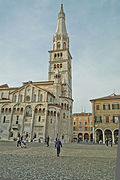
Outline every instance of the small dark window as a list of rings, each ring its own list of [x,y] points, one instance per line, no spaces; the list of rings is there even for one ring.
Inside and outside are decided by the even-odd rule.
[[[85,127],[85,131],[88,131],[88,127]]]
[[[23,108],[21,108],[21,112],[23,112]]]
[[[59,68],[59,64],[57,64],[57,68]]]
[[[56,111],[54,111],[54,116],[56,116]]]
[[[13,132],[10,132],[10,137],[13,137]]]
[[[112,104],[112,109],[119,109],[119,104]]]
[[[60,68],[62,68],[62,64],[60,64]]]
[[[17,119],[16,124],[18,124],[18,120]]]
[[[17,116],[17,121],[19,118],[19,116]]]
[[[6,120],[6,116],[4,116],[3,118],[3,122],[4,124]]]
[[[39,116],[38,122],[40,122],[41,118],[41,116]]]
[[[106,116],[106,123],[109,123],[109,116]]]
[[[38,109],[37,111],[37,107],[35,110],[35,113],[37,113]]]
[[[53,116],[53,111],[51,111],[51,116]]]
[[[56,69],[56,64],[54,64],[54,69]]]
[[[96,105],[96,110],[99,110],[99,105]]]

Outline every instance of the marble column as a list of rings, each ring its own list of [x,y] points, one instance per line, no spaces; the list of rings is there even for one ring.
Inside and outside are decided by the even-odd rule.
[[[103,130],[103,144],[105,144],[105,132]]]
[[[112,141],[114,145],[115,143],[114,132],[113,130],[112,132]]]

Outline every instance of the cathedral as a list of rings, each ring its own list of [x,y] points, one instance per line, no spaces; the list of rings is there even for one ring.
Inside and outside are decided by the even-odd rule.
[[[71,62],[72,58],[69,49],[69,39],[68,34],[66,29],[65,18],[65,14],[63,10],[63,6],[61,3],[61,8],[58,17],[58,22],[55,35],[53,37],[53,48],[49,52],[49,62],[48,81],[42,82],[33,82],[31,81],[27,82],[23,82],[22,87],[10,87],[6,84],[0,86],[0,140],[15,140],[19,136],[23,136],[24,139],[28,139],[30,142],[34,137],[37,141],[39,139],[43,142],[48,135],[52,143],[58,137],[66,142],[66,143],[71,142],[72,136],[72,106],[73,102],[72,95],[72,85]]]

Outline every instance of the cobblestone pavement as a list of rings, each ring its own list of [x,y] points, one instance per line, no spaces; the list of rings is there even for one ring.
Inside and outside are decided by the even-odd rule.
[[[35,142],[36,143],[29,143],[26,148],[17,148],[15,142],[0,142],[0,180],[114,180],[115,172],[116,160],[117,146],[109,147],[108,148],[103,145],[73,144],[63,144],[61,151],[60,157],[56,157],[56,150],[53,144],[50,145],[50,147],[46,147],[46,145]]]

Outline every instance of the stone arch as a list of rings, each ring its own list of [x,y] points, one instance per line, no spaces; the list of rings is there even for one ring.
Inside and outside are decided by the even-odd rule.
[[[66,49],[66,42],[64,42],[63,45],[63,49]]]
[[[108,140],[112,139],[112,130],[108,128],[107,127],[104,131],[105,135],[105,139],[109,139]]]
[[[99,143],[101,140],[103,143],[103,130],[101,128],[97,128],[95,131],[96,138],[96,142]]]
[[[93,133],[91,133],[90,136],[90,140],[92,143],[93,139]]]
[[[87,141],[88,143],[89,139],[89,135],[90,134],[86,133],[84,135],[84,141]]]
[[[119,129],[117,127],[116,130],[115,128],[113,132],[114,136],[114,140],[115,144],[118,144],[119,131]]]
[[[60,49],[60,42],[57,42],[57,49]]]
[[[83,133],[79,133],[78,136],[78,141],[83,141]]]

